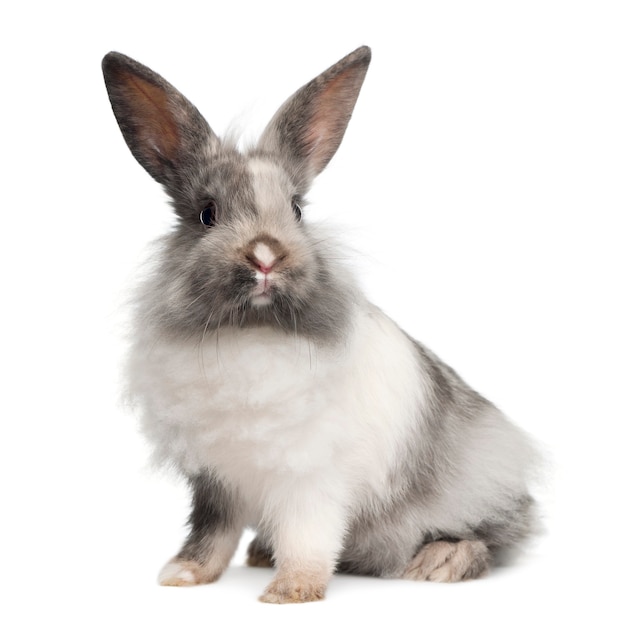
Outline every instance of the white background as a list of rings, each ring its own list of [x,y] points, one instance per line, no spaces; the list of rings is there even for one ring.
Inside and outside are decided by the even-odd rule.
[[[566,1],[310,2],[116,2],[33,2],[3,8],[0,21],[2,218],[0,229],[2,311],[1,524],[0,618],[27,621],[60,615],[66,620],[171,620],[236,619],[241,612],[262,619],[335,619],[341,616],[452,620],[460,615],[492,620],[567,619],[576,613],[600,620],[625,619],[619,591],[624,578],[625,303],[626,23],[622,2]],[[132,417],[120,406],[118,388],[124,297],[147,242],[166,229],[171,218],[160,189],[132,158],[113,119],[101,76],[100,59],[111,48],[127,53],[163,74],[201,109],[218,134],[243,113],[254,136],[288,94],[364,42],[373,47],[373,61],[343,145],[313,191],[309,218],[334,221],[354,250],[353,264],[371,298],[541,442],[553,467],[540,494],[547,532],[515,567],[500,570],[484,581],[452,586],[341,577],[333,578],[325,602],[296,607],[263,605],[256,601],[272,572],[242,567],[241,551],[218,584],[189,589],[158,588],[154,577],[182,541],[188,505],[184,484],[147,468],[147,452]]]

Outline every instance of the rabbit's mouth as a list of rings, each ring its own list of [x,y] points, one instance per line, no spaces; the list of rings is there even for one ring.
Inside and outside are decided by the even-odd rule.
[[[256,282],[251,294],[251,302],[253,306],[266,306],[272,301],[272,291],[274,288],[274,282],[275,278],[273,273],[265,273],[258,270],[255,273],[255,278]]]

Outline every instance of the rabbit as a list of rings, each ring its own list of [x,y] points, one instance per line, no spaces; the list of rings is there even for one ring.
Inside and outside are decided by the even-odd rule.
[[[239,149],[234,140],[219,139],[195,107],[159,74],[117,51],[105,55],[102,66],[110,102],[125,141],[136,159],[167,192],[178,220],[157,244],[154,260],[137,293],[126,373],[128,391],[157,460],[176,469],[190,485],[192,500],[188,535],[179,552],[162,569],[158,581],[165,586],[188,586],[215,582],[226,569],[246,528],[256,531],[246,558],[249,565],[275,568],[275,575],[259,600],[270,603],[299,603],[323,599],[334,572],[453,583],[484,576],[500,552],[521,543],[534,529],[536,504],[528,489],[536,457],[534,442],[420,342],[414,340],[365,297],[350,270],[337,259],[337,248],[328,234],[305,218],[307,192],[316,176],[327,166],[342,140],[371,60],[371,50],[363,45],[295,92],[277,111],[252,148]]]

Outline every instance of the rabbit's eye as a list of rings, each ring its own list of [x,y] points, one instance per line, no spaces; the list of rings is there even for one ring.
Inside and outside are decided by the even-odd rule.
[[[302,217],[302,208],[300,204],[300,198],[296,196],[292,200],[292,208],[295,215],[297,222],[301,221]]]
[[[215,201],[211,199],[207,201],[204,207],[199,216],[201,223],[207,227],[212,227],[215,223],[216,205]]]

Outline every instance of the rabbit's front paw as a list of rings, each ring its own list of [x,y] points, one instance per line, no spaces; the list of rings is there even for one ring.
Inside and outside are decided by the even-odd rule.
[[[318,575],[303,573],[279,573],[274,580],[268,587],[260,598],[262,602],[278,604],[311,602],[321,600],[324,598],[327,583],[326,577],[322,578]]]
[[[164,566],[159,574],[158,581],[160,585],[165,586],[185,587],[199,585],[214,582],[219,576],[219,574],[212,573],[195,561],[174,558]]]

